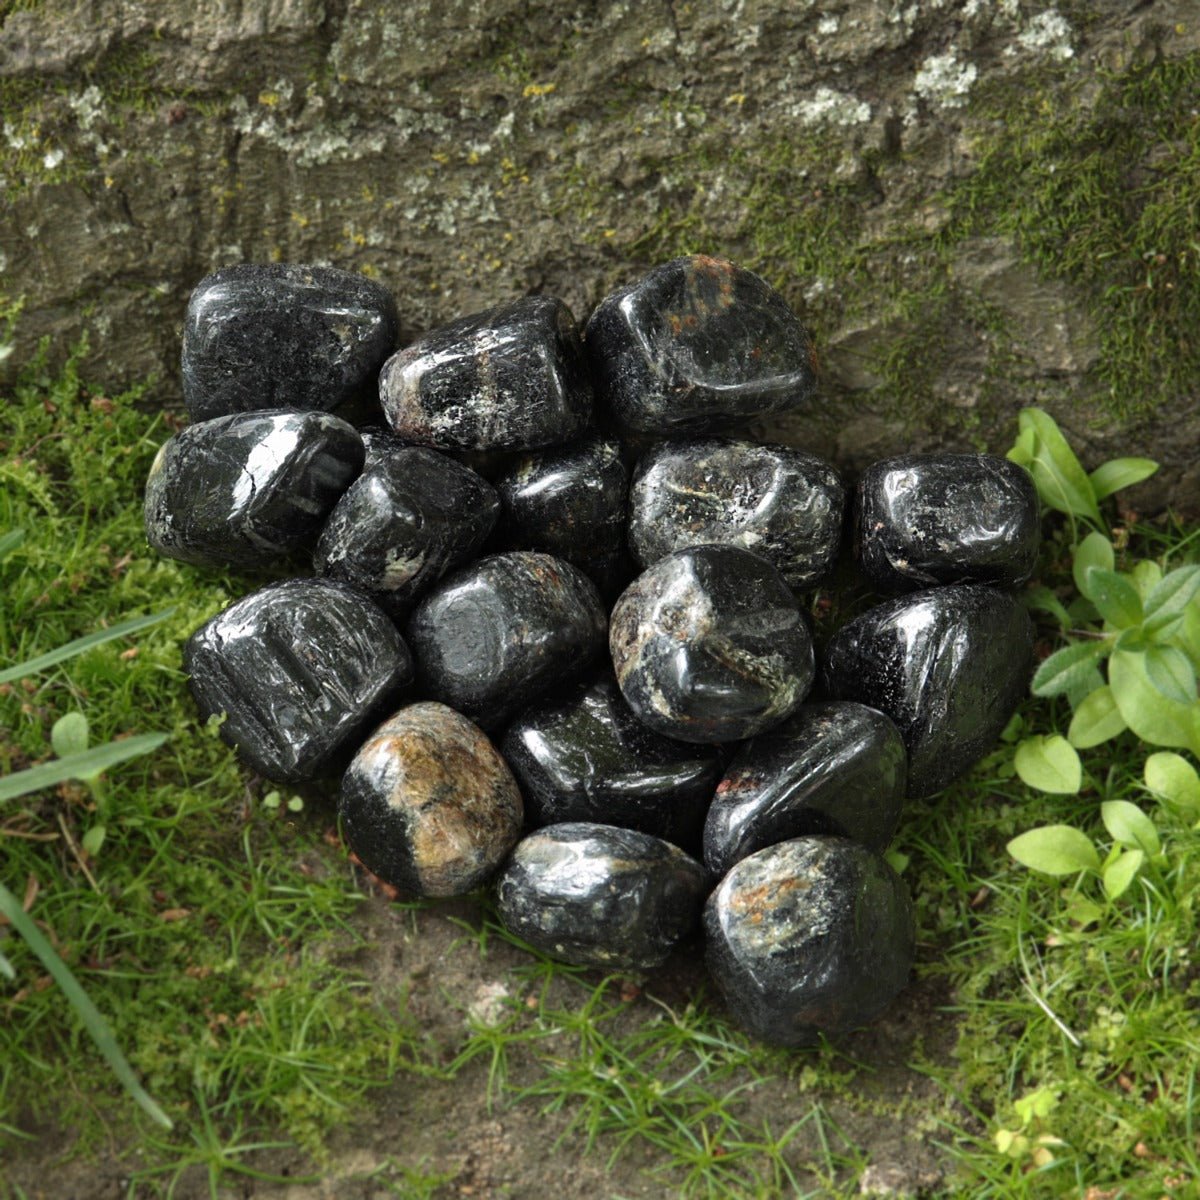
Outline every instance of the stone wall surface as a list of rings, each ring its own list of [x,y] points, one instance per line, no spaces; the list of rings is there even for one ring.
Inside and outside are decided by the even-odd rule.
[[[824,364],[822,392],[812,411],[756,430],[830,455],[850,468],[903,448],[1008,446],[1019,406],[1040,403],[1058,417],[1089,466],[1116,452],[1157,456],[1165,470],[1132,496],[1138,507],[1200,513],[1197,197],[1200,191],[1200,0],[1031,4],[1023,0],[638,0],[416,0],[0,0],[0,300],[23,299],[4,384],[45,336],[55,361],[88,330],[93,377],[113,388],[151,377],[150,400],[177,405],[179,330],[189,290],[207,272],[232,261],[306,261],[360,270],[394,289],[406,339],[449,318],[529,291],[561,295],[582,320],[604,293],[659,260],[696,249],[729,257],[778,285],[813,329]]]

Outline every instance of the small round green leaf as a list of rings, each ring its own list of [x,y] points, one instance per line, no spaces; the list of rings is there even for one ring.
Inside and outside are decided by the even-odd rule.
[[[1151,819],[1135,804],[1122,800],[1105,801],[1101,806],[1101,817],[1106,828],[1115,841],[1126,847],[1139,849],[1151,857],[1159,853],[1161,847],[1158,833]]]
[[[1116,899],[1128,889],[1145,860],[1145,856],[1141,850],[1131,849],[1125,851],[1103,871],[1102,880],[1105,892],[1110,899]]]
[[[1018,776],[1029,786],[1041,791],[1054,794],[1076,794],[1082,783],[1082,770],[1077,752],[1062,735],[1038,735],[1023,740],[1017,747],[1014,762]]]
[[[1083,700],[1075,711],[1069,727],[1067,737],[1071,744],[1079,750],[1098,745],[1123,732],[1127,727],[1114,698],[1111,688],[1106,685],[1093,691]]]
[[[1138,561],[1131,570],[1130,577],[1143,601],[1145,607],[1154,588],[1163,577],[1163,572],[1158,563],[1152,560],[1147,559]]]
[[[1152,793],[1172,806],[1188,814],[1200,814],[1200,776],[1193,765],[1181,755],[1164,750],[1151,755],[1146,761],[1144,768],[1145,785]]]
[[[1010,855],[1023,865],[1038,872],[1057,877],[1074,874],[1081,870],[1099,870],[1100,858],[1093,843],[1080,831],[1070,826],[1057,824],[1033,829],[1011,840],[1006,846]]]
[[[56,755],[61,758],[86,751],[89,743],[89,726],[86,718],[82,712],[69,712],[56,721],[51,732],[51,744]]]
[[[106,836],[106,826],[102,824],[96,824],[87,830],[80,841],[83,849],[89,856],[94,857],[99,853]]]
[[[1109,683],[1122,715],[1133,732],[1145,741],[1158,746],[1186,747],[1200,754],[1200,704],[1184,704],[1164,696],[1151,682],[1148,676],[1143,654],[1117,649],[1109,660]]]
[[[1072,572],[1076,586],[1080,593],[1087,594],[1087,582],[1086,573],[1089,568],[1095,567],[1112,571],[1115,562],[1113,546],[1107,537],[1097,532],[1091,532],[1076,547],[1073,557]]]

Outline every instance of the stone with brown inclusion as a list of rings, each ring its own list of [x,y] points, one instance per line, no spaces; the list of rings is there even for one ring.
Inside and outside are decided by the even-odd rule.
[[[343,777],[339,810],[348,845],[367,868],[390,884],[423,897],[460,896],[488,882],[519,838],[523,817],[522,799],[510,769],[484,733],[468,719],[441,703],[425,702],[403,708],[377,728],[356,755]]]

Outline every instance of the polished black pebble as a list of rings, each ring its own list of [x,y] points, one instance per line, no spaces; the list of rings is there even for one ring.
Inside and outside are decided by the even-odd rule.
[[[661,965],[676,944],[695,927],[708,887],[708,875],[702,866],[680,849],[649,834],[596,823],[574,822],[545,827],[520,841],[497,881],[497,908],[504,927],[545,954],[569,963],[619,970],[646,970]]]
[[[1031,668],[1033,627],[1025,607],[1006,593],[982,585],[951,585],[897,598],[867,611],[838,631],[828,645],[825,670],[829,695],[868,704],[885,712],[899,728],[909,753],[908,796],[932,796],[964,773],[991,748],[1026,692]]]
[[[764,559],[736,547],[712,545],[679,550],[658,561],[635,579],[618,600],[611,617],[610,646],[617,678],[626,701],[645,724],[667,736],[690,742],[724,742],[750,737],[784,721],[805,699],[815,674],[812,640],[796,600],[776,569]]]
[[[232,413],[272,408],[329,411],[363,399],[375,403],[379,370],[397,345],[399,326],[395,302],[387,289],[359,274],[328,267],[281,264],[240,264],[222,268],[201,280],[190,296],[183,329],[182,378],[184,402],[194,422]]]
[[[704,913],[707,964],[733,1018],[756,1038],[785,1047],[812,1045],[820,1034],[836,1034],[854,1029],[879,1015],[907,983],[914,955],[915,933],[912,906],[906,886],[882,857],[857,843],[835,837],[810,836],[775,844],[737,862],[708,899]]]
[[[196,565],[258,568],[273,559],[311,547],[331,509],[360,472],[365,457],[362,441],[353,427],[328,413],[272,411],[234,414],[188,426],[165,443],[154,460],[145,489],[144,512],[147,540],[160,554]]]
[[[577,328],[569,309],[557,298],[534,296],[463,318],[433,330],[389,359],[380,376],[380,398],[388,421],[397,435],[414,442],[451,450],[523,450],[565,442],[582,435],[592,415],[592,391]]]
[[[388,460],[400,451],[408,448],[411,444],[393,434],[390,430],[385,430],[376,424],[358,429],[365,451],[364,471],[380,463]]]
[[[424,447],[404,447],[376,457],[335,505],[317,542],[313,566],[317,574],[338,578],[387,597],[391,604],[405,604],[429,587],[448,570],[471,559],[484,544],[499,514],[500,504],[494,488],[474,472],[442,454]]]
[[[890,719],[875,709],[850,701],[828,701],[803,705],[786,723],[751,740],[739,749],[716,790],[704,827],[704,862],[716,875],[723,875],[737,861],[767,846],[803,835],[830,834],[848,838],[875,850],[884,850],[896,829],[905,792],[907,757],[900,733]]]
[[[648,729],[633,715],[608,671],[561,694],[537,702],[519,714],[502,739],[501,750],[518,777],[526,800],[527,822],[534,827],[572,821],[587,821],[641,830],[686,848],[698,847],[701,826],[722,770],[715,750],[673,741]]]
[[[846,495],[838,473],[821,458],[791,448],[724,439],[683,439],[661,443],[637,462],[630,497],[629,544],[636,559],[645,567],[678,548],[706,544],[731,544],[761,555],[775,565],[792,589],[810,589],[830,572],[838,553]]]
[[[444,579],[418,603],[408,623],[408,637],[426,693],[457,709],[491,730],[550,688],[580,676],[602,651],[607,618],[595,587],[579,570],[562,560],[538,552],[512,552],[486,557]]]
[[[815,382],[815,355],[811,339],[782,297],[761,278],[721,258],[693,255],[661,264],[632,284],[604,298],[586,325],[585,342],[596,383],[598,400],[607,404],[623,424],[635,430],[668,434],[713,432],[754,416],[794,409],[809,401]]]
[[[184,664],[202,720],[225,712],[220,734],[246,764],[267,778],[281,782],[305,782],[342,770],[349,755],[413,676],[410,654],[394,625],[371,599],[347,585],[329,580],[291,579],[265,587],[239,600],[199,628],[185,645]]]
[[[1032,479],[1024,468],[999,456],[983,454],[904,455],[874,463],[865,472],[858,487],[855,526],[856,551],[864,574],[875,587],[893,592],[949,583],[986,583],[1004,587],[1019,587],[1033,575],[1040,544],[1039,502]]]
[[[460,896],[488,882],[518,840],[522,824],[522,799],[512,772],[485,734],[465,717],[442,704],[427,702],[406,706],[380,725],[357,752],[342,780],[339,813],[348,845],[367,868],[390,884],[423,897]]]
[[[624,548],[629,477],[616,440],[594,434],[577,443],[525,455],[509,465],[495,481],[504,508],[499,535],[508,547],[538,550],[557,555],[579,567],[600,586],[612,570],[608,564],[616,560]]]

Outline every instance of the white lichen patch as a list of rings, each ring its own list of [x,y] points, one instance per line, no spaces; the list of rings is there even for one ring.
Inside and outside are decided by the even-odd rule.
[[[1041,54],[1059,61],[1064,61],[1073,57],[1075,52],[1071,42],[1073,31],[1066,19],[1055,9],[1050,9],[1036,15],[1016,39],[1018,45],[1025,50]],[[1010,46],[1006,53],[1015,53],[1015,48]]]
[[[467,1016],[470,1022],[486,1028],[494,1028],[502,1024],[509,1010],[508,1002],[512,996],[504,982],[481,983],[467,1009]]]
[[[65,151],[60,148],[55,147],[45,153],[43,157],[43,165],[45,169],[49,171],[55,169],[62,164],[66,156]]]
[[[810,99],[801,101],[796,107],[796,114],[806,125],[854,126],[868,122],[871,116],[871,106],[850,94],[822,85]]]
[[[962,107],[978,75],[977,67],[972,63],[961,61],[953,48],[947,53],[926,57],[913,80],[913,91],[923,99],[936,106],[945,108]]]
[[[824,36],[829,36],[838,32],[840,24],[840,18],[836,15],[825,15],[818,21],[817,30],[818,34]]]

